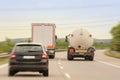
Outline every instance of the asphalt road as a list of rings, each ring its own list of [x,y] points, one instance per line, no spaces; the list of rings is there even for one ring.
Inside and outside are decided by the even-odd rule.
[[[97,50],[95,53],[95,60],[93,61],[84,61],[84,59],[76,58],[76,59],[72,61],[69,61],[66,59],[67,55],[66,57],[66,52],[57,52],[56,54],[56,58],[54,59],[50,59],[49,64],[49,77],[45,77],[41,74],[40,74],[37,72],[20,72],[16,74],[16,75],[12,77],[8,77],[8,64],[6,64],[2,66],[0,66],[0,80],[120,80],[120,60],[118,59],[111,58],[104,55],[103,56],[103,51],[105,50]]]

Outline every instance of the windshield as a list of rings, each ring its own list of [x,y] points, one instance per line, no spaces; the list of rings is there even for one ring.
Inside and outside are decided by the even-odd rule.
[[[37,45],[38,46],[34,45],[36,46],[31,45],[33,46],[29,45],[24,45],[26,46],[22,45],[17,46],[15,48],[15,52],[39,52],[43,51],[41,46],[39,46]]]

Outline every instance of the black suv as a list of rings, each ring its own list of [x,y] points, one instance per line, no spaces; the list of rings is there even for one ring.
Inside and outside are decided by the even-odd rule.
[[[49,68],[48,64],[49,66],[48,59],[49,61],[48,56],[45,51],[43,46],[41,44],[31,43],[17,43],[14,47],[11,53],[10,54],[9,65],[9,69],[8,73],[9,71],[8,75],[10,76],[14,76],[17,72],[22,71],[38,71],[39,73],[43,73],[44,76],[48,76],[49,74]]]

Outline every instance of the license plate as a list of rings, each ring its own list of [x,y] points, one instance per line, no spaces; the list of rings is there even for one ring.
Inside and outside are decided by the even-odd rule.
[[[86,53],[88,51],[86,50],[76,50],[77,54],[78,52],[81,53]]]
[[[34,56],[23,56],[24,59],[34,59],[36,57]]]

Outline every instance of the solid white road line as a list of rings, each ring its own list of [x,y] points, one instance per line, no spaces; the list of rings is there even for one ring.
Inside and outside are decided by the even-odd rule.
[[[117,68],[120,68],[120,66],[111,64],[111,63],[104,62],[99,60],[95,60],[97,61],[104,64]]]
[[[72,77],[67,73],[65,73],[65,76],[70,79]]]
[[[6,67],[8,64],[8,63],[5,64],[0,66],[0,68]]]

